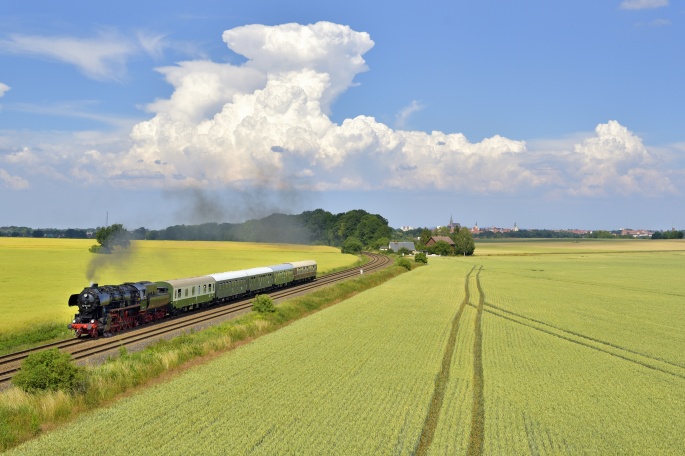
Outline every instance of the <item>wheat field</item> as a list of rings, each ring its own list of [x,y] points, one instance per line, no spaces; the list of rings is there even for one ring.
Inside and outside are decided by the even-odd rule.
[[[95,454],[146,454],[153,447],[170,454],[324,454],[679,454],[685,446],[685,318],[685,283],[682,279],[685,242],[615,244],[605,241],[566,249],[561,243],[517,242],[512,246],[493,244],[497,248],[472,257],[429,258],[429,264],[294,323],[166,382],[145,390],[13,450],[8,454],[71,454],[74,444],[86,434],[99,444],[90,450]],[[127,432],[132,416],[137,422],[150,423],[169,432],[145,434]]]

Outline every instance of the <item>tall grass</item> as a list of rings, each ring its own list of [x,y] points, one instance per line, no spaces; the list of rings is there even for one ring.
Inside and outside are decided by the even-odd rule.
[[[82,412],[106,404],[126,392],[146,384],[164,374],[176,372],[193,360],[230,349],[239,344],[273,331],[286,324],[320,309],[344,300],[364,290],[372,288],[406,271],[404,268],[392,267],[376,273],[364,275],[285,302],[277,306],[275,312],[265,315],[252,312],[241,317],[201,331],[188,333],[170,340],[162,340],[139,352],[129,353],[124,349],[102,365],[88,368],[88,385],[84,393],[71,395],[60,392],[52,393],[27,394],[14,387],[0,394],[0,450],[6,450],[40,434],[42,430],[51,428],[75,417]]]
[[[49,322],[39,323],[34,326],[28,326],[20,332],[0,335],[0,355],[2,355],[32,347],[52,341],[67,338],[74,335],[72,331],[68,330],[67,323]]]

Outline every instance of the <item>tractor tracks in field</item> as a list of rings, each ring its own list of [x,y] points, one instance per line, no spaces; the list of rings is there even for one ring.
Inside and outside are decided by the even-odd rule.
[[[608,341],[593,337],[533,318],[503,308],[489,302],[485,301],[483,310],[487,313],[561,339],[587,348],[601,352],[628,362],[678,378],[685,379],[685,364],[675,362],[643,352],[625,347]]]
[[[476,265],[466,274],[464,288],[464,296],[452,321],[448,340],[442,360],[441,369],[436,378],[434,390],[429,409],[415,454],[424,456],[428,453],[436,431],[444,401],[450,375],[451,367],[457,346],[457,339],[462,315],[467,305],[471,305],[469,284]],[[482,356],[482,317],[485,301],[485,296],[480,283],[479,276],[483,266],[481,266],[476,274],[476,282],[479,294],[477,309],[474,325],[473,360],[473,386],[472,409],[469,438],[468,455],[481,455],[483,450],[485,413],[484,398],[484,382]]]
[[[429,409],[422,431],[416,451],[417,455],[422,456],[427,454],[433,440],[438,423],[440,412],[442,408],[446,389],[449,378],[453,355],[455,350],[460,320],[464,310],[469,302],[470,298],[469,282],[471,274],[475,269],[475,265],[467,274],[465,280],[465,294],[452,321],[447,345],[442,360],[441,369],[436,378],[434,390]]]
[[[482,455],[484,451],[485,431],[485,381],[483,363],[483,338],[482,319],[484,313],[504,319],[561,339],[673,377],[685,380],[685,364],[675,362],[656,356],[593,337],[511,311],[487,301],[480,277],[484,267],[475,265],[466,275],[464,286],[464,296],[451,323],[448,341],[443,356],[441,368],[435,380],[435,385],[428,413],[415,451],[416,455],[426,455],[430,450],[439,422],[449,382],[451,365],[456,352],[467,347],[457,346],[459,333],[469,329],[461,324],[466,306],[475,310],[473,329],[472,362],[472,390],[471,415],[468,444],[466,452],[469,456]],[[478,301],[471,302],[470,284],[474,277],[478,293]]]
[[[555,326],[502,308],[486,302],[484,311],[488,313],[510,321],[581,346],[595,350],[637,365],[685,380],[685,366],[667,360],[630,349],[608,342]]]
[[[474,325],[473,364],[473,395],[472,410],[471,429],[467,454],[470,455],[481,455],[483,451],[485,418],[484,381],[482,351],[483,353],[482,332],[482,317],[485,300],[485,295],[480,282],[480,274],[482,270],[481,265],[476,275],[476,281],[479,297]]]

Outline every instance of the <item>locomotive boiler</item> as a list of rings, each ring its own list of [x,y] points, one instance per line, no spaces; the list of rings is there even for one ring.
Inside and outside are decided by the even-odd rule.
[[[170,294],[163,290],[158,290],[156,283],[145,281],[140,282],[100,286],[94,284],[84,289],[81,293],[70,296],[68,305],[78,307],[78,311],[69,327],[75,331],[77,337],[87,334],[93,337],[118,331],[163,318],[167,315],[169,310]]]

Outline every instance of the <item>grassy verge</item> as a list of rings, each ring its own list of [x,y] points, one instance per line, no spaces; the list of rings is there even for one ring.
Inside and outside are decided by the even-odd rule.
[[[197,332],[192,332],[168,341],[160,341],[139,352],[129,354],[123,347],[118,355],[102,365],[90,368],[88,372],[88,385],[85,392],[71,395],[60,392],[48,392],[37,394],[28,394],[14,387],[0,395],[0,450],[6,450],[74,418],[82,412],[107,404],[135,388],[143,386],[164,375],[172,375],[200,361],[200,357],[210,357],[277,329],[311,313],[349,298],[360,292],[375,287],[407,270],[396,266],[371,274],[366,274],[310,294],[287,301],[277,306],[275,313],[264,315],[251,313],[237,319]]]
[[[62,322],[46,322],[41,323],[17,333],[6,334],[0,335],[0,355],[3,355],[38,346],[43,344],[73,336],[73,332],[67,329],[67,324]]]

